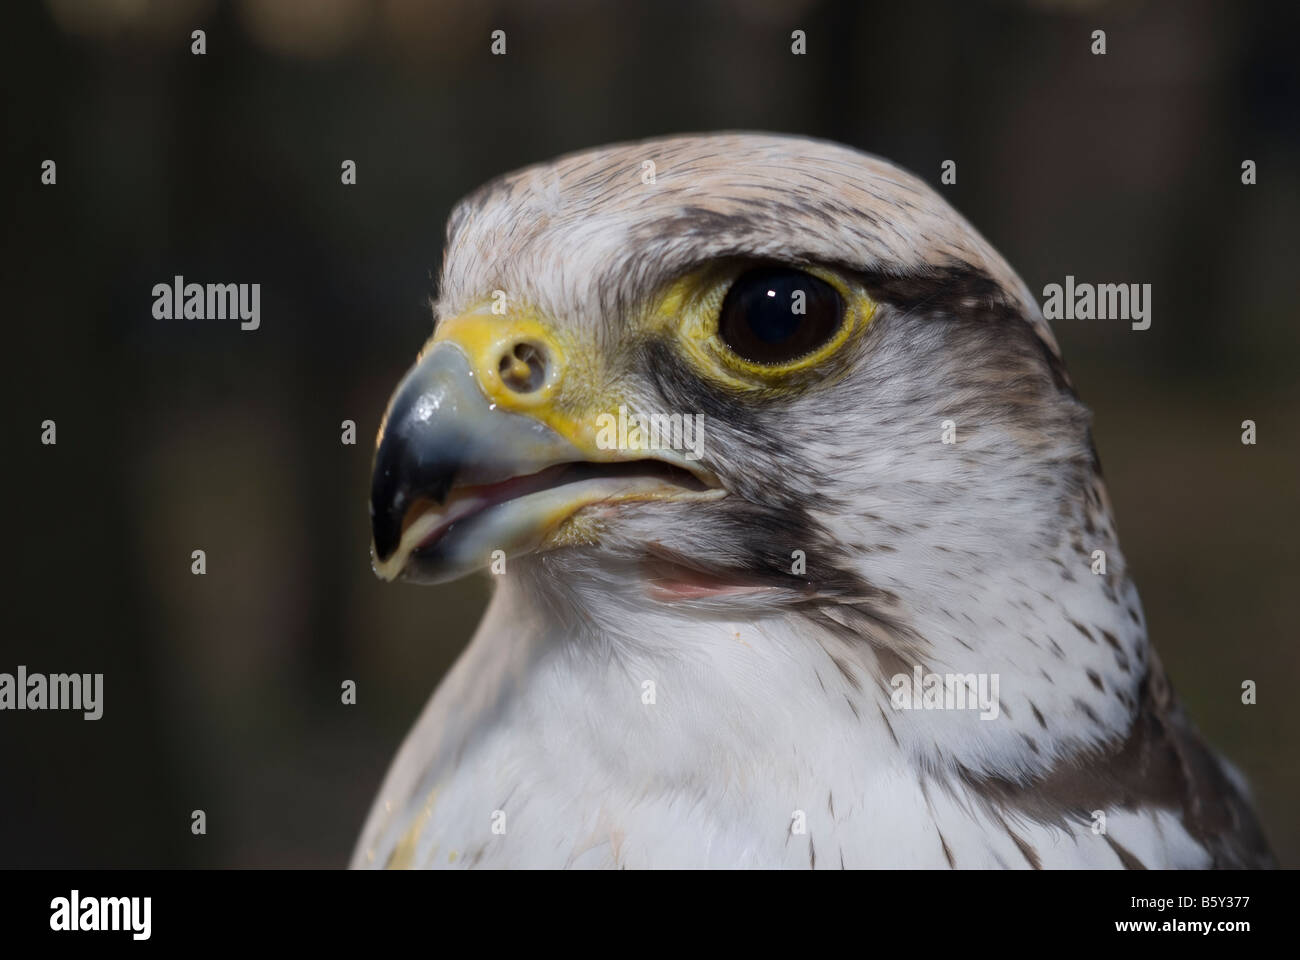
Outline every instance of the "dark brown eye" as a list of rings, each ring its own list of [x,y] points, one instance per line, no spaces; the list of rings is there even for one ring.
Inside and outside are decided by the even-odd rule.
[[[827,283],[803,271],[782,267],[752,269],[736,279],[726,294],[719,317],[719,335],[731,350],[745,360],[762,365],[779,365],[791,362],[814,351],[828,342],[839,330],[844,320],[845,306],[837,290]]]

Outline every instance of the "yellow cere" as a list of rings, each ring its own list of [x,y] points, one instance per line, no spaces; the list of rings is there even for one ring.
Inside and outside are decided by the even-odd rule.
[[[464,350],[480,385],[491,402],[502,409],[527,414],[549,426],[595,460],[618,459],[618,451],[599,451],[596,441],[599,414],[617,411],[620,403],[625,403],[606,382],[604,358],[591,345],[578,341],[544,320],[532,306],[512,303],[505,313],[493,313],[490,300],[468,311],[440,322],[429,345],[451,340]],[[523,341],[540,347],[547,357],[547,376],[539,389],[524,393],[509,388],[501,381],[500,370],[503,357],[509,362],[513,348]]]
[[[829,341],[812,352],[786,364],[774,365],[756,363],[742,358],[729,349],[718,334],[718,318],[731,283],[747,268],[741,263],[724,267],[709,267],[682,277],[668,288],[654,310],[655,326],[667,333],[676,328],[682,347],[695,366],[712,378],[741,389],[771,389],[814,369],[866,331],[876,310],[876,304],[859,286],[850,283],[833,271],[811,266],[800,268],[836,288],[845,303],[845,318],[840,328]]]
[[[512,310],[505,314],[493,314],[490,307],[486,305],[443,321],[438,325],[431,344],[451,340],[464,350],[476,377],[482,378],[480,385],[493,402],[506,409],[517,410],[530,410],[548,403],[552,400],[563,376],[566,360],[565,353],[554,331],[540,322],[532,311]],[[502,358],[512,358],[511,350],[520,342],[540,343],[549,356],[547,379],[536,391],[522,393],[509,389],[500,379],[499,371]]]

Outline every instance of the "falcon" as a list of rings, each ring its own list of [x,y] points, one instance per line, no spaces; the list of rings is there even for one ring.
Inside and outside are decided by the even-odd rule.
[[[582,152],[496,179],[462,201],[450,216],[432,336],[392,397],[378,434],[371,493],[374,569],[382,579],[434,584],[489,570],[495,592],[472,641],[436,690],[394,760],[354,852],[353,867],[698,868],[1186,868],[1267,866],[1272,860],[1239,774],[1204,744],[1182,711],[1147,637],[1142,609],[1121,552],[1085,409],[1034,297],[999,254],[931,188],[888,162],[827,142],[775,135],[719,134],[651,140]],[[677,444],[674,423],[699,424],[701,443]]]

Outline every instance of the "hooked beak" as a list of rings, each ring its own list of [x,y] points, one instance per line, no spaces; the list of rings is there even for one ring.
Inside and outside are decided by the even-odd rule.
[[[576,415],[562,404],[564,382],[575,374],[566,367],[562,349],[540,323],[508,319],[479,311],[447,322],[396,390],[381,425],[374,463],[370,504],[373,532],[373,566],[381,579],[434,583],[454,579],[489,564],[497,555],[511,556],[542,548],[570,517],[588,505],[632,500],[707,499],[723,495],[711,473],[676,450],[605,450],[596,441],[595,417]]]

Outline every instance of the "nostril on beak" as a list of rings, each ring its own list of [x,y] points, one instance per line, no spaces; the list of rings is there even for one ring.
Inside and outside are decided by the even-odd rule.
[[[505,386],[514,392],[521,394],[534,393],[546,382],[548,358],[544,347],[532,341],[521,341],[514,344],[504,352],[500,359],[498,367],[500,379]]]

